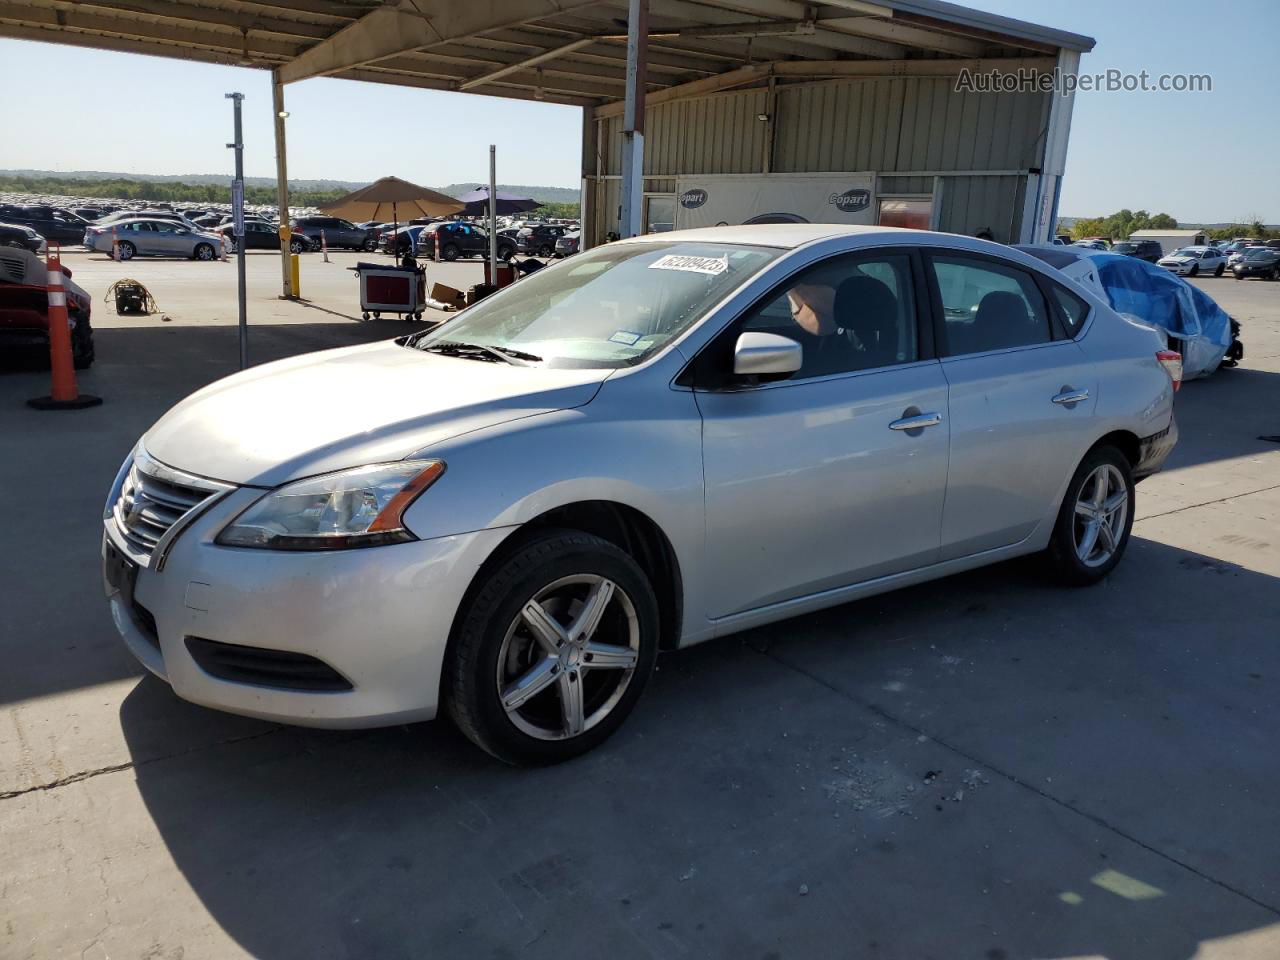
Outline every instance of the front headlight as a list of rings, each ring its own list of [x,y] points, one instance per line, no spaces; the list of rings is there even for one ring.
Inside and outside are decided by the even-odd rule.
[[[401,542],[416,539],[403,525],[402,516],[411,503],[446,471],[443,460],[418,460],[366,466],[289,483],[269,493],[244,510],[218,535],[216,543],[228,546],[289,550],[345,549]]]

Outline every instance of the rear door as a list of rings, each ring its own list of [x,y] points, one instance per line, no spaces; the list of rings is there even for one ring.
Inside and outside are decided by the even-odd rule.
[[[1032,535],[1051,509],[1059,488],[1075,468],[1083,439],[1091,432],[1098,383],[1081,350],[1052,317],[1049,303],[1031,271],[997,258],[967,253],[936,252],[926,255],[935,315],[935,335],[942,355],[941,366],[947,382],[951,449],[945,508],[942,519],[940,559],[945,561],[1017,543]]]
[[[703,420],[706,543],[710,582],[706,613],[712,619],[933,563],[937,557],[947,469],[946,381],[919,326],[919,308],[926,300],[917,257],[905,249],[835,256],[808,267],[769,293],[698,355],[695,395]],[[733,345],[747,330],[774,333],[799,340],[805,352],[802,369],[785,380],[759,384],[732,376]],[[803,324],[816,325],[819,334],[810,334]]]
[[[156,232],[152,221],[144,221],[137,220],[125,222],[118,230],[119,239],[133,244],[137,253],[143,255],[154,255],[161,252],[158,247]]]

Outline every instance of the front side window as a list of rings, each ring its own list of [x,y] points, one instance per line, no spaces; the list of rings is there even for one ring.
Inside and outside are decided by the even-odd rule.
[[[944,313],[946,345],[951,355],[969,354],[1046,343],[1052,339],[1045,303],[1032,277],[1023,270],[990,261],[957,256],[939,255],[930,258]]]
[[[778,249],[719,243],[676,242],[615,244],[601,247],[537,272],[489,297],[428,332],[402,341],[408,347],[443,353],[485,348],[521,362],[539,363],[554,367],[615,368],[637,364],[658,351],[701,319],[709,309],[779,256]]]
[[[781,335],[800,342],[803,352],[803,366],[789,379],[794,380],[840,374],[918,360],[916,311],[909,258],[904,254],[870,256],[840,255],[809,267],[775,291],[744,318],[737,332],[759,331]]]

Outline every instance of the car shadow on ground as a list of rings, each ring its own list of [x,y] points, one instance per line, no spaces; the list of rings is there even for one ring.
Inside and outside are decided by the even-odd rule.
[[[1280,652],[1272,642],[1280,608],[1280,580],[1152,541],[1134,539],[1124,564],[1102,585],[1079,592],[1052,587],[1024,560],[846,605],[665,656],[635,716],[602,749],[559,767],[518,771],[492,761],[443,722],[364,732],[327,732],[248,723],[211,748],[180,755],[226,718],[179,701],[157,680],[139,682],[119,712],[140,793],[178,868],[218,924],[250,954],[280,958],[345,957],[982,957],[994,959],[1095,956],[1116,960],[1190,959],[1206,941],[1259,934],[1280,919],[1280,866],[1273,857],[1280,786],[1272,735],[1280,720]]]
[[[1177,394],[1175,408],[1180,433],[1179,440],[1165,468],[1172,469],[1273,451],[1277,448],[1276,443],[1260,440],[1261,436],[1280,435],[1280,405],[1275,398],[1280,395],[1280,373],[1241,366],[1220,369],[1209,377],[1185,383]]]

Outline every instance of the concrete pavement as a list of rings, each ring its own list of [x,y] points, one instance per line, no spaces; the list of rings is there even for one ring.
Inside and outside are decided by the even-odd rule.
[[[1274,732],[1280,722],[1280,445],[1256,439],[1280,431],[1280,283],[1197,280],[1244,323],[1245,364],[1184,387],[1177,404],[1183,439],[1165,472],[1142,484],[1131,552],[1106,584],[1078,592],[1049,587],[1027,561],[982,570],[666,655],[638,713],[602,750],[569,765],[527,772],[497,766],[442,722],[351,734],[278,727],[188,706],[143,673],[117,640],[100,594],[97,548],[102,496],[132,441],[171,403],[235,365],[234,297],[215,264],[80,259],[70,266],[97,297],[119,275],[144,280],[174,320],[123,320],[98,306],[98,363],[81,381],[108,402],[96,410],[41,415],[21,403],[48,385],[39,371],[0,372],[0,487],[8,496],[0,575],[8,586],[0,617],[0,958],[388,957],[1063,958],[1273,958],[1280,955],[1279,791]],[[403,322],[356,323],[352,274],[315,256],[303,285],[315,307],[275,301],[275,260],[253,257],[253,359],[400,334]],[[476,281],[478,264],[433,267],[455,287]]]

